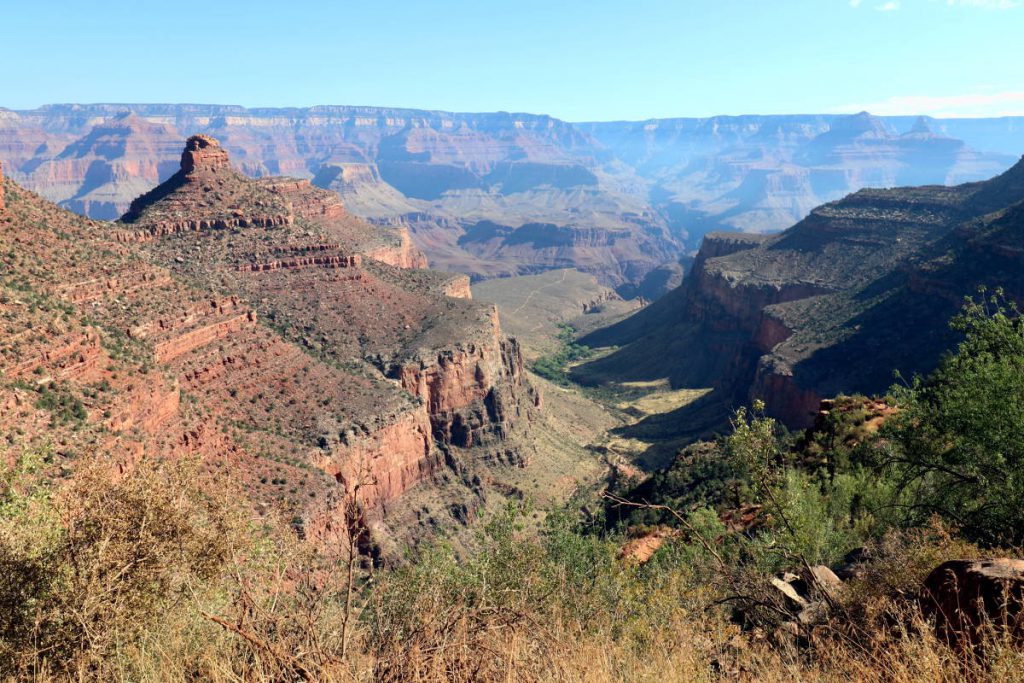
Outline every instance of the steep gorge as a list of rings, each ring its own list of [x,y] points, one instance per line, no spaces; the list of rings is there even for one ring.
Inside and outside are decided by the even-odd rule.
[[[586,383],[667,378],[677,387],[714,387],[718,408],[701,414],[685,410],[657,426],[666,431],[702,433],[720,427],[730,407],[763,398],[770,413],[794,428],[811,423],[821,398],[845,392],[884,393],[897,369],[905,376],[929,371],[955,338],[944,325],[965,297],[975,293],[977,286],[1002,287],[1012,299],[1024,299],[1024,270],[1021,255],[1024,161],[992,180],[950,187],[934,186],[861,191],[813,210],[806,219],[776,236],[760,238],[719,233],[707,235],[690,273],[678,289],[626,320],[585,337],[582,342],[597,346],[619,345],[619,350],[577,369],[576,378]]]

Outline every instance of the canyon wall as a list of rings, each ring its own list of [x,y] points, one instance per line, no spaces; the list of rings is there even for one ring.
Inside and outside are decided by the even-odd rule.
[[[791,427],[806,427],[814,418],[820,399],[846,392],[886,392],[897,369],[905,376],[931,371],[943,351],[956,342],[946,323],[979,284],[1002,288],[1014,300],[1024,296],[1021,241],[1024,228],[1024,159],[1008,171],[988,181],[948,187],[938,186],[864,190],[814,209],[806,219],[780,234],[763,238],[715,233],[708,234],[682,286],[628,319],[582,340],[621,348],[574,371],[582,380],[623,381],[667,376],[676,387],[715,389],[712,399],[721,403],[720,422],[732,406],[762,399],[769,413]]]
[[[348,495],[356,495],[361,503],[371,514],[380,515],[386,513],[387,505],[414,486],[429,479],[442,463],[438,452],[433,446],[430,417],[425,409],[409,411],[395,421],[369,433],[346,433],[343,444],[318,461],[318,467],[336,478]]]
[[[425,356],[394,364],[386,371],[388,376],[398,380],[402,387],[425,402],[430,416],[434,436],[440,443],[466,448],[492,443],[502,439],[516,429],[527,429],[531,409],[540,407],[540,395],[526,380],[521,352],[515,340],[496,338],[479,344],[471,343],[444,350],[431,356]]]
[[[502,335],[494,308],[472,301],[468,277],[417,269],[425,261],[403,229],[370,225],[348,214],[336,196],[301,179],[252,180],[237,172],[215,138],[190,139],[174,176],[132,203],[132,208],[119,223],[94,222],[64,211],[4,179],[5,198],[18,203],[18,213],[5,210],[0,225],[0,252],[12,277],[0,280],[6,333],[0,337],[0,431],[14,454],[45,449],[53,476],[68,477],[86,463],[103,462],[117,478],[146,458],[195,458],[198,480],[221,487],[226,478],[251,505],[255,520],[274,514],[314,543],[332,543],[348,533],[352,497],[359,505],[360,547],[371,553],[380,541],[397,555],[424,530],[390,523],[391,512],[411,495],[430,500],[444,517],[432,532],[467,523],[463,511],[483,505],[491,491],[504,496],[510,489],[489,488],[497,468],[519,468],[529,463],[529,424],[540,398],[526,378],[517,344]],[[398,375],[389,379],[381,370],[393,367]]]

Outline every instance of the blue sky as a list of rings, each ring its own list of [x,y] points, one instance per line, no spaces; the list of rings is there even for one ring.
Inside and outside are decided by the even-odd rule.
[[[1024,0],[546,0],[417,2],[396,0],[370,2],[287,0],[218,1],[4,0],[0,8],[0,49],[5,66],[0,75],[0,106],[17,109],[53,102],[192,102],[270,106],[357,104],[469,111],[520,111],[549,114],[573,121],[752,113],[871,112],[963,116],[1024,114]]]

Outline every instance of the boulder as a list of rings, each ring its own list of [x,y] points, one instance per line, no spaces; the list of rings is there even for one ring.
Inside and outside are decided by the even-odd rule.
[[[831,604],[844,587],[842,580],[825,565],[814,565],[804,570],[800,575],[789,572],[785,572],[770,579],[770,583],[782,599],[785,609],[792,617],[792,621],[785,622],[795,628],[808,627],[827,621]]]
[[[794,613],[798,613],[809,606],[809,602],[805,596],[800,594],[792,582],[788,581],[786,574],[781,577],[773,577],[770,581],[771,585],[784,597],[787,605]]]
[[[929,618],[934,618],[936,636],[955,647],[977,646],[982,643],[986,629],[990,627],[1019,641],[1024,641],[1024,620],[1021,615],[1024,602],[1024,560],[1000,558],[983,560],[949,560],[933,570],[925,580],[921,596],[922,609]]]
[[[822,565],[816,565],[809,567],[808,573],[810,574],[807,582],[822,592],[826,593],[829,597],[834,598],[841,592],[844,586],[843,581],[829,567]]]

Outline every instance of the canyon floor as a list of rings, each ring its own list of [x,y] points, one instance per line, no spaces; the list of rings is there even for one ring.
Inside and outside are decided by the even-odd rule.
[[[611,479],[622,472],[632,476],[665,465],[686,440],[651,432],[636,434],[637,425],[646,419],[663,417],[692,403],[708,393],[711,389],[674,389],[667,378],[644,381],[605,382],[597,386],[583,386],[572,381],[568,371],[582,363],[614,353],[615,347],[588,348],[579,359],[564,360],[557,357],[569,337],[579,337],[622,320],[644,307],[640,301],[622,299],[611,289],[600,284],[594,276],[572,269],[561,269],[534,275],[502,278],[474,283],[472,291],[475,300],[493,303],[497,306],[503,329],[519,341],[527,366],[533,368],[544,358],[561,361],[567,373],[563,381],[550,381],[534,372],[530,373],[531,381],[540,387],[545,399],[543,440],[549,441],[553,452],[573,452],[582,447],[581,460],[589,472],[597,462]]]

